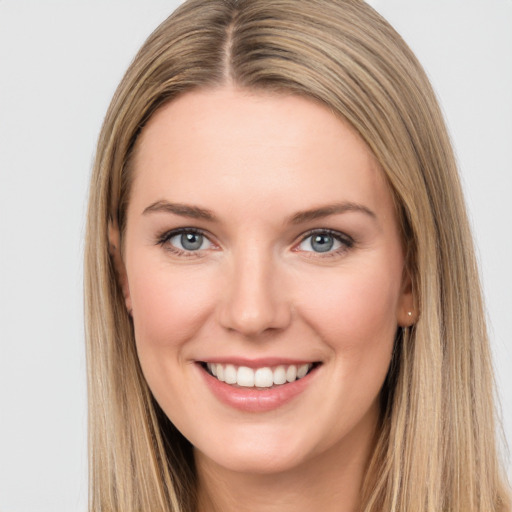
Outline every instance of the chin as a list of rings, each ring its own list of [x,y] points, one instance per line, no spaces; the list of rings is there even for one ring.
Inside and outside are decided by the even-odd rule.
[[[268,475],[289,472],[295,468],[299,467],[306,457],[306,454],[302,453],[285,443],[273,443],[268,439],[260,443],[254,442],[251,447],[244,443],[233,443],[228,447],[217,446],[207,452],[203,452],[198,449],[194,450],[196,461],[223,468],[228,471],[232,472],[256,475]]]

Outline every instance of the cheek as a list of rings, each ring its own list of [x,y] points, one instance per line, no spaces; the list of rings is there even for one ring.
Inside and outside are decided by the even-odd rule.
[[[301,298],[301,307],[304,319],[322,336],[323,340],[335,351],[358,352],[384,344],[386,348],[393,342],[397,327],[396,313],[399,295],[399,279],[394,279],[395,272],[383,273],[367,269],[363,272],[341,272],[335,276],[331,274],[322,279],[317,276],[309,282],[305,288],[309,292]]]
[[[129,273],[130,296],[132,300],[135,335],[139,351],[149,348],[156,349],[173,349],[192,337],[202,325],[214,302],[215,289],[214,282],[210,279],[205,279],[204,273],[196,272],[192,269],[172,268],[164,263],[159,265],[139,263],[135,260],[132,266],[133,271]],[[140,269],[152,269],[146,272]]]
[[[180,268],[176,269],[164,264],[146,264],[134,260],[133,271],[129,274],[130,295],[132,299],[134,328],[137,352],[143,373],[154,396],[169,416],[174,411],[172,419],[181,425],[181,415],[176,416],[175,411],[186,411],[195,399],[189,396],[186,400],[181,392],[169,392],[169,390],[182,390],[183,380],[191,369],[189,363],[188,351],[199,331],[204,330],[215,300],[215,287],[213,281],[205,278],[204,274]]]
[[[374,408],[389,367],[397,330],[396,308],[399,296],[399,279],[394,279],[401,273],[373,271],[367,268],[362,272],[340,272],[335,278],[331,275],[325,279],[312,279],[308,286],[309,294],[303,296],[302,305],[302,317],[310,329],[321,337],[321,341],[329,347],[333,364],[327,367],[333,383],[332,401],[319,406],[318,412],[333,418],[333,432],[351,428]]]

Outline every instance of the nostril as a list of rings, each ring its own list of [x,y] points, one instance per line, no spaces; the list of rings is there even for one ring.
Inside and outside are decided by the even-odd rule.
[[[220,314],[220,324],[229,331],[234,331],[249,337],[257,336],[264,333],[285,328],[290,323],[291,315],[291,308],[286,299],[286,288],[281,286],[277,268],[267,252],[262,252],[250,244],[246,244],[247,247],[251,245],[251,249],[239,254],[234,265],[233,273],[226,282],[223,298],[218,304],[218,310]]]
[[[233,303],[225,306],[221,314],[220,322],[223,327],[230,331],[235,331],[246,336],[251,337],[282,330],[290,324],[291,318],[291,308],[285,304],[278,304],[270,302],[265,303],[254,300],[243,303]]]

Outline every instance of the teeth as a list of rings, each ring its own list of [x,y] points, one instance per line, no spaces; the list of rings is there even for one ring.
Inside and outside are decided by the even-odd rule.
[[[236,384],[237,382],[237,372],[236,368],[232,365],[228,363],[225,368],[224,374],[225,382],[229,384]]]
[[[238,367],[237,376],[237,385],[245,387],[254,387],[255,373],[251,368],[245,367]]]
[[[263,367],[255,369],[243,366],[237,367],[231,364],[207,363],[208,371],[220,381],[243,387],[249,387],[268,388],[274,385],[281,385],[288,382],[290,383],[305,376],[313,366],[312,364],[294,365],[285,366],[281,365],[274,368],[267,367]]]
[[[292,382],[296,380],[297,376],[297,367],[293,365],[292,365],[288,367],[286,371],[286,379],[288,382]]]
[[[273,373],[271,369],[267,367],[257,369],[254,373],[254,386],[259,387],[269,387],[273,385]]]
[[[277,385],[279,385],[283,384],[287,381],[286,376],[286,370],[284,366],[279,366],[274,370],[273,375],[273,383]]]
[[[309,365],[307,364],[305,364],[298,367],[297,374],[297,378],[299,379],[304,377],[307,373],[309,369]]]

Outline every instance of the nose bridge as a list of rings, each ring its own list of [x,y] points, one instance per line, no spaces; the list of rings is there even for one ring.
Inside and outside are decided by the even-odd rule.
[[[247,336],[253,336],[269,330],[283,329],[287,326],[291,318],[291,309],[286,297],[286,293],[282,286],[279,267],[273,256],[272,251],[257,244],[248,245],[233,252],[233,256],[228,274],[225,292],[225,297],[221,312],[221,322],[224,327]]]

